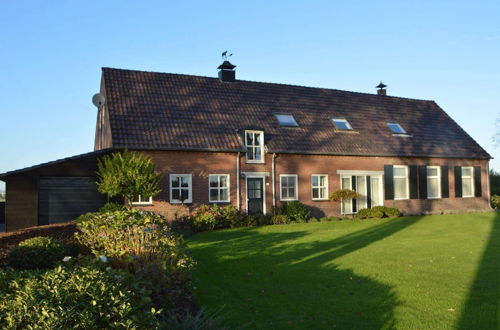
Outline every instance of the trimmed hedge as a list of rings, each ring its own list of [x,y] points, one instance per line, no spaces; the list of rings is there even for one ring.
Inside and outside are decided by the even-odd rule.
[[[360,209],[356,215],[354,217],[359,219],[376,218],[382,218],[387,217],[392,218],[401,216],[401,212],[396,208],[390,208],[383,206],[375,206],[377,207],[370,208]]]

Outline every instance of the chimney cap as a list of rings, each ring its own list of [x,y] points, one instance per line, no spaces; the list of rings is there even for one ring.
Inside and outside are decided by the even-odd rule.
[[[387,85],[386,85],[381,82],[376,86],[376,88],[383,89],[387,87]]]
[[[229,62],[230,61],[225,60],[222,64],[217,67],[217,69],[224,70],[233,70],[236,66]]]

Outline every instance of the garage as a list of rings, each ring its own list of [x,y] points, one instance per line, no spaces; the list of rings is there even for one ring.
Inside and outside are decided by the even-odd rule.
[[[95,212],[106,203],[106,197],[98,193],[94,177],[46,177],[39,180],[39,225],[44,225],[70,221],[87,212]]]
[[[107,197],[99,194],[95,183],[98,159],[114,151],[111,148],[87,153],[57,160],[6,173],[0,174],[0,180],[6,182],[7,199],[5,205],[5,230],[9,232],[39,225],[46,225],[75,220],[79,216],[84,213],[96,211],[107,201]]]

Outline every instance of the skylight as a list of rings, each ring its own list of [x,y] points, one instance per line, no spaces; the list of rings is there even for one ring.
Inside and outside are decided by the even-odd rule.
[[[275,114],[275,116],[281,126],[286,126],[295,127],[299,126],[295,119],[294,119],[293,115],[279,114]]]
[[[336,118],[332,118],[332,121],[337,129],[342,130],[352,130],[352,128],[348,121],[345,119]]]
[[[387,123],[388,127],[391,129],[392,133],[397,134],[406,134],[406,131],[397,123]]]

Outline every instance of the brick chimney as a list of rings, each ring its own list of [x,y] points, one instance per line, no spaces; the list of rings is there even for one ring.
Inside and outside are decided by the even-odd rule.
[[[216,69],[220,70],[218,72],[218,76],[221,81],[226,82],[234,82],[235,80],[235,70],[234,70],[236,66],[230,63],[230,62],[226,60]]]
[[[378,88],[377,93],[378,95],[382,95],[383,96],[387,95],[386,93],[386,89],[387,85],[386,85],[381,82],[375,87]]]

